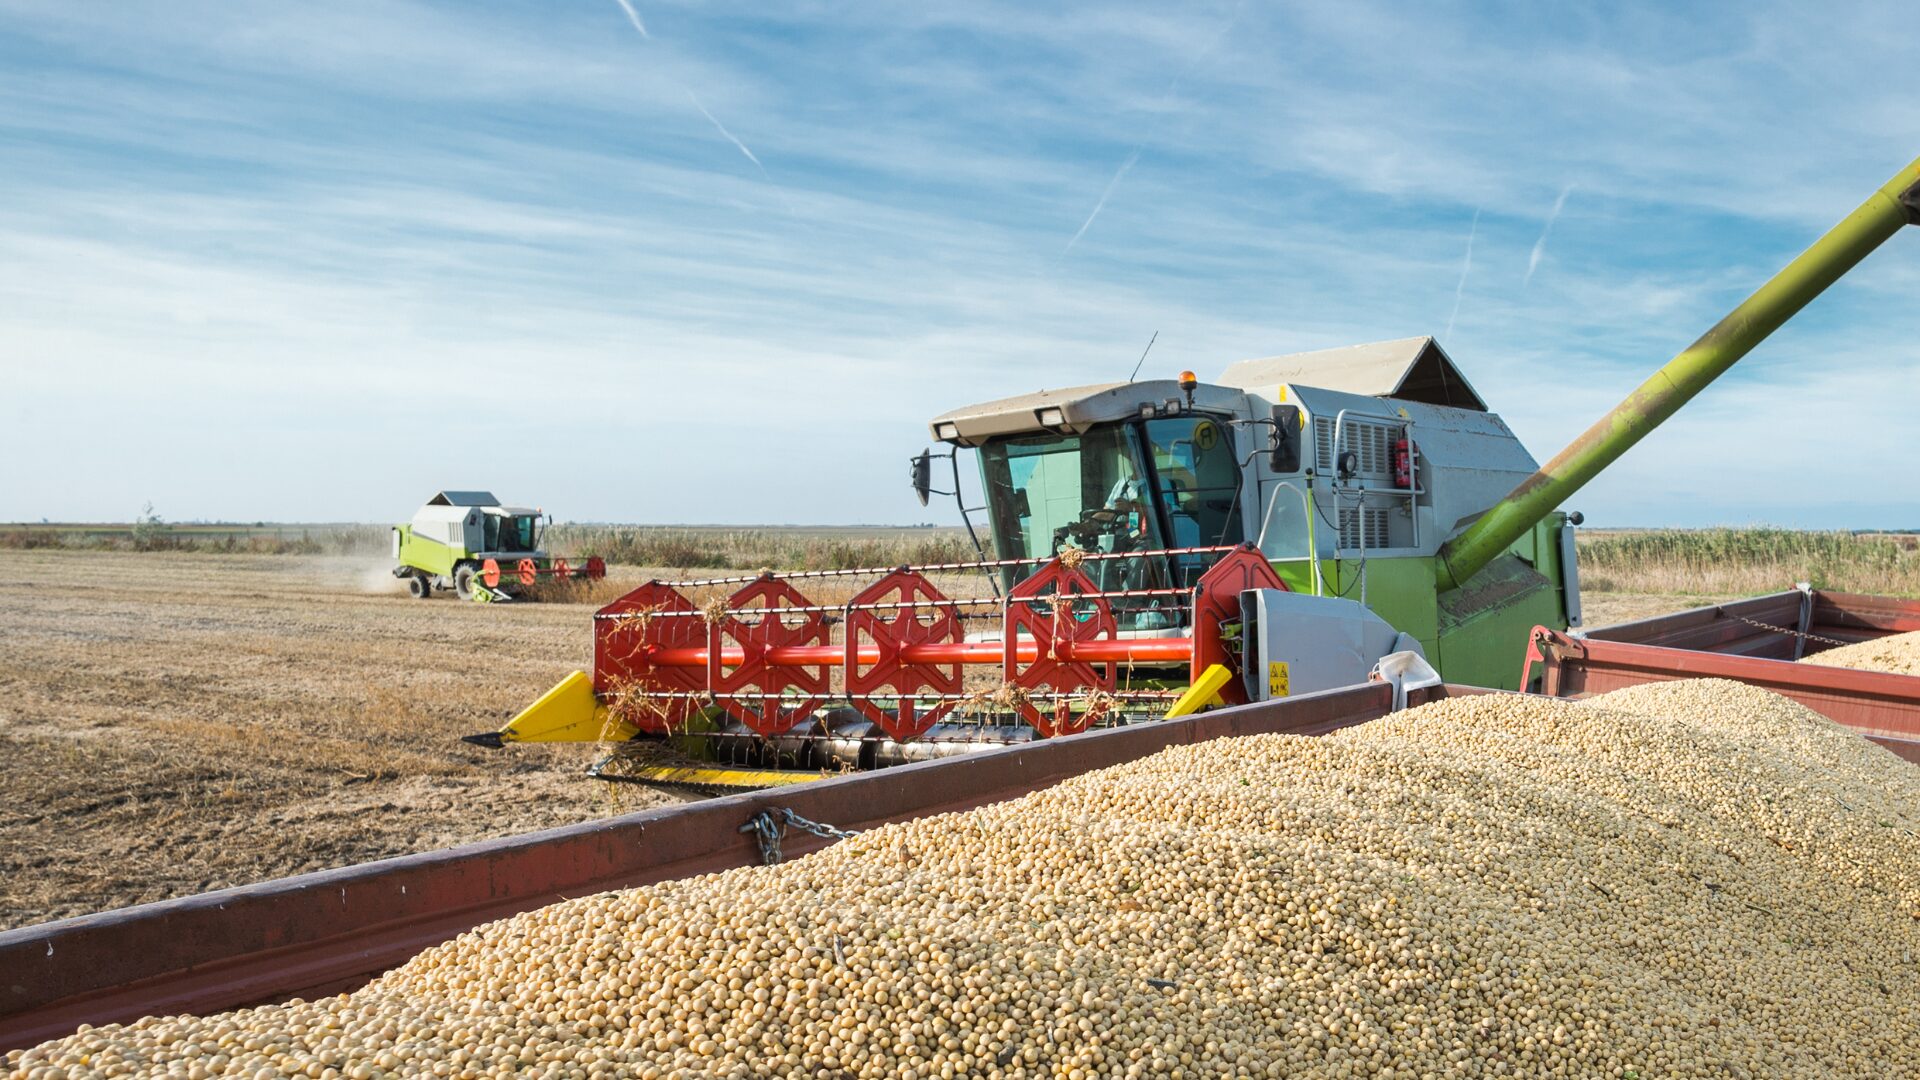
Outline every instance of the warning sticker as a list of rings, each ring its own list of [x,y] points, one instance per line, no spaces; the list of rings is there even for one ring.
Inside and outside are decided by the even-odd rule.
[[[1289,665],[1285,662],[1268,662],[1268,699],[1280,698],[1289,696]]]
[[[1194,445],[1198,451],[1203,452],[1211,451],[1218,444],[1218,432],[1216,427],[1211,421],[1202,421],[1194,427],[1193,438]]]

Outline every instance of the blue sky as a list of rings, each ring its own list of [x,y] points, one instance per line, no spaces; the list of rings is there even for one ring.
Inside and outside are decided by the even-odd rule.
[[[930,417],[960,403],[1126,375],[1154,332],[1147,374],[1217,373],[1235,358],[1434,333],[1540,459],[1548,456],[1920,151],[1920,61],[1904,6],[1882,5],[1128,5],[695,4],[608,0],[537,3],[0,3],[0,455],[0,520],[127,519],[149,500],[169,519],[398,520],[437,487],[480,485],[578,521],[879,523],[927,520],[904,483]],[[1574,501],[1593,524],[1920,526],[1911,465],[1920,392],[1920,229],[1906,230]]]

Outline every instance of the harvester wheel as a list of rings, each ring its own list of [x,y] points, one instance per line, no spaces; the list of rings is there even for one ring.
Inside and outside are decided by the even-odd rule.
[[[463,564],[456,568],[453,577],[454,589],[460,600],[470,601],[474,599],[476,571],[471,564]]]
[[[408,575],[408,590],[411,596],[417,599],[427,599],[431,597],[432,589],[431,583],[427,576],[421,573],[416,572]]]

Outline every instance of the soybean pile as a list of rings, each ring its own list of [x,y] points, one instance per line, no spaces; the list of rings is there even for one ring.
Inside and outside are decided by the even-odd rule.
[[[13,1075],[841,1077],[1359,1076],[1806,1077],[1916,1075],[1920,1058],[1920,771],[1792,702],[1736,683],[1704,681],[1643,686],[1579,704],[1503,694],[1447,699],[1323,738],[1259,736],[1179,747],[1001,804],[872,830],[801,859],[569,901],[466,932],[348,996],[95,1029],[7,1058]]]
[[[1920,675],[1920,630],[1833,648],[1805,658],[1804,663],[1910,675]]]

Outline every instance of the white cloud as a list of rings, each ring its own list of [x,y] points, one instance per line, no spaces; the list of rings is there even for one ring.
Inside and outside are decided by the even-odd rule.
[[[1110,179],[1091,211],[1067,243],[1064,250],[1070,252],[1099,215],[1109,199],[1122,180],[1139,160],[1140,151],[1135,148],[1122,163]]]
[[[636,31],[644,38],[651,37],[630,0],[615,0],[618,4]]]
[[[1526,273],[1522,285],[1530,285],[1533,277],[1544,256],[1546,245],[1554,224],[1558,219],[1575,185],[1569,184],[1562,188],[1545,221],[1540,234],[1529,255]]]

